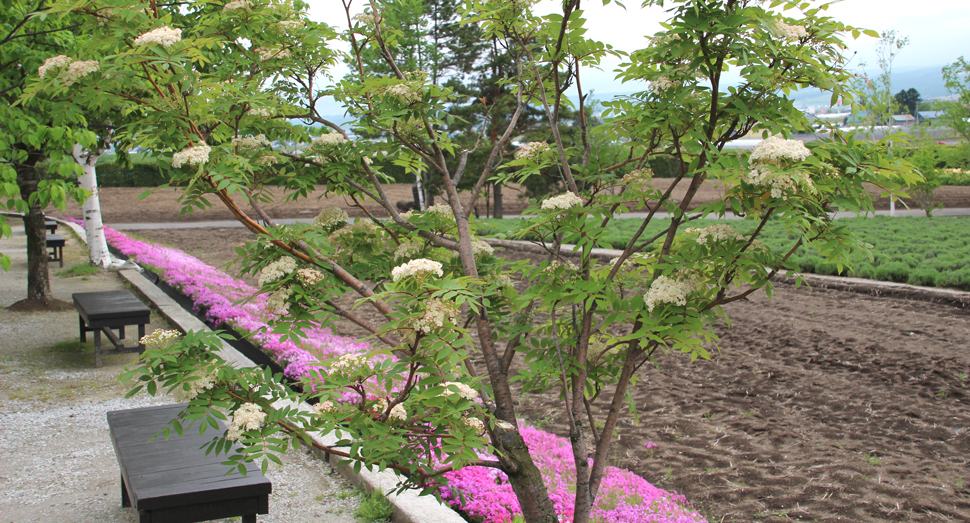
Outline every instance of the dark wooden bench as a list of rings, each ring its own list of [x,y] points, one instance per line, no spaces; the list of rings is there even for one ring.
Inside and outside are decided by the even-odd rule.
[[[256,523],[257,514],[268,514],[268,497],[272,490],[272,483],[262,475],[258,467],[252,464],[247,468],[247,475],[243,476],[235,469],[222,464],[227,456],[213,453],[207,456],[201,447],[212,440],[215,432],[210,428],[205,435],[200,436],[196,427],[185,430],[183,437],[172,431],[167,441],[162,434],[149,441],[172,421],[186,405],[178,404],[108,412],[107,417],[112,440],[121,471],[121,501],[123,507],[134,507],[139,513],[139,523],[194,522],[241,516],[244,523]]]
[[[51,220],[45,220],[45,227],[49,234],[55,234],[58,227],[58,222]]]
[[[76,293],[72,295],[75,308],[79,315],[80,342],[85,342],[87,331],[94,331],[95,351],[95,367],[102,367],[102,354],[113,354],[145,351],[140,341],[145,334],[145,325],[150,323],[150,309],[126,290],[84,293]],[[121,341],[125,336],[125,326],[138,324],[138,345],[126,348]],[[103,331],[116,348],[104,350],[101,345],[101,335]],[[111,329],[119,329],[119,336],[115,336]]]
[[[63,248],[65,244],[65,240],[62,236],[55,234],[46,234],[46,242],[47,248],[52,250],[48,254],[48,259],[51,261],[58,261],[61,268],[63,268]]]

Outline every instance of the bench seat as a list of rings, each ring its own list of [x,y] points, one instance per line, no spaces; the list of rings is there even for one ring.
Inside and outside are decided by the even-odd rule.
[[[183,437],[172,431],[167,441],[161,434],[150,440],[168,425],[187,405],[181,404],[160,406],[108,412],[107,417],[112,440],[121,471],[121,488],[122,506],[135,508],[139,515],[139,523],[193,522],[232,517],[242,517],[244,523],[255,523],[257,514],[268,514],[268,497],[272,490],[272,483],[265,478],[255,464],[248,465],[246,477],[222,463],[227,457],[213,453],[207,456],[201,447],[211,441],[217,433],[211,428],[201,437],[196,426],[185,430]]]
[[[79,315],[80,342],[85,342],[87,331],[93,331],[95,339],[95,366],[102,367],[102,354],[111,354],[135,352],[144,352],[144,346],[139,341],[145,334],[145,325],[150,323],[151,310],[127,290],[77,293],[72,294],[75,309]],[[120,340],[125,339],[125,326],[138,324],[138,345],[126,348]],[[102,331],[116,348],[108,350],[102,349],[101,342]],[[115,336],[111,329],[118,329],[120,336]]]

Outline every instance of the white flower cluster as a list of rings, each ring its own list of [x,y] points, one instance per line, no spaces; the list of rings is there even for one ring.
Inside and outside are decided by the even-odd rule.
[[[511,286],[513,283],[511,277],[507,274],[499,274],[495,275],[490,275],[486,277],[485,281],[493,283],[499,286]]]
[[[436,261],[423,258],[419,258],[408,262],[400,266],[396,267],[392,270],[392,278],[394,282],[413,276],[418,277],[422,277],[428,274],[434,274],[439,277],[443,276],[442,264]]]
[[[283,31],[287,33],[290,33],[303,28],[304,26],[304,22],[299,20],[285,20],[278,23],[278,24]]]
[[[141,344],[154,346],[155,347],[160,347],[168,344],[178,339],[181,335],[180,331],[161,329],[157,329],[149,334],[144,336],[139,340]]]
[[[294,271],[297,267],[297,262],[292,258],[286,256],[272,262],[261,270],[262,272],[257,284],[261,287],[280,280]]]
[[[313,406],[314,410],[319,414],[330,412],[336,410],[333,402],[329,400],[325,401],[319,402]]]
[[[696,240],[698,244],[706,244],[709,240],[713,242],[719,242],[727,240],[742,240],[745,238],[730,226],[725,224],[716,224],[703,228],[690,228],[686,229],[685,233],[698,233]]]
[[[443,327],[446,319],[452,323],[456,323],[459,312],[458,308],[453,302],[441,300],[437,298],[430,298],[425,303],[425,311],[421,317],[410,319],[409,326],[415,330],[426,334],[437,328]]]
[[[389,87],[385,92],[389,95],[398,98],[407,102],[412,102],[418,100],[418,92],[411,86],[407,84],[396,84]]]
[[[262,165],[272,165],[279,162],[277,157],[273,155],[259,155],[255,160],[256,163]]]
[[[779,166],[782,160],[804,161],[807,157],[811,155],[811,152],[801,141],[784,139],[779,136],[775,135],[757,144],[752,151],[750,158],[750,162],[763,163]]]
[[[464,383],[458,382],[445,382],[441,384],[446,388],[440,395],[445,397],[456,394],[448,388],[453,387],[457,388],[457,393],[463,398],[472,401],[476,400],[479,396],[477,391]]]
[[[287,50],[274,47],[270,48],[259,47],[254,50],[259,55],[260,61],[266,61],[272,59],[284,59],[290,57],[290,52]]]
[[[477,258],[484,256],[488,256],[494,254],[494,248],[484,240],[477,238],[473,238],[471,241],[472,249],[474,256]]]
[[[71,85],[81,78],[99,70],[99,62],[95,60],[88,60],[86,61],[74,61],[69,65],[65,74],[64,83],[67,85]]]
[[[542,202],[541,207],[544,210],[566,210],[582,203],[582,199],[572,192],[566,192],[564,194],[546,199]]]
[[[776,32],[783,38],[790,41],[796,41],[802,38],[809,36],[807,29],[800,25],[790,25],[784,22],[778,21],[775,25]]]
[[[463,418],[463,423],[469,428],[475,431],[476,434],[482,434],[485,430],[484,424],[481,419],[475,418]]]
[[[197,371],[190,374],[187,378],[197,378],[185,382],[183,386],[178,388],[174,391],[176,398],[180,401],[190,401],[196,397],[205,390],[209,390],[214,386],[216,375],[214,372],[204,373]]]
[[[250,108],[247,114],[255,116],[268,117],[272,116],[271,112],[269,108],[258,108],[252,107],[254,108]]]
[[[407,413],[405,409],[400,403],[392,407],[388,415],[388,421],[405,421],[407,418]]]
[[[38,69],[39,78],[44,78],[50,69],[62,67],[69,65],[71,63],[71,59],[63,54],[46,59],[45,62]]]
[[[386,399],[382,397],[378,397],[371,406],[369,410],[374,413],[381,415],[387,410],[388,403]]]
[[[324,228],[329,229],[338,225],[344,225],[349,218],[348,214],[340,208],[334,207],[328,207],[321,210],[319,214],[312,220],[311,225],[316,228]]]
[[[423,245],[419,242],[404,241],[397,247],[394,253],[394,259],[396,260],[402,258],[409,259],[418,254],[420,254],[423,249]]]
[[[244,403],[233,413],[231,425],[227,433],[227,439],[234,441],[239,439],[244,431],[259,430],[263,425],[266,415],[258,405],[251,403]]]
[[[654,173],[650,168],[642,168],[631,171],[622,178],[622,183],[629,188],[636,191],[643,191],[650,187],[653,181]]]
[[[270,296],[266,303],[265,311],[270,314],[280,316],[284,315],[288,312],[290,304],[288,303],[288,299],[293,295],[293,289],[289,286],[280,288]]]
[[[232,146],[244,149],[250,149],[255,150],[271,145],[271,142],[266,138],[264,134],[260,134],[254,137],[236,137],[232,138],[231,143]]]
[[[337,145],[347,142],[346,138],[342,135],[338,133],[326,133],[328,134],[323,134],[317,137],[313,138],[312,144],[318,146],[324,146]]]
[[[549,144],[542,142],[529,142],[518,149],[515,153],[515,158],[522,158],[537,162],[540,160],[543,154],[551,150]]]
[[[344,239],[345,236],[351,236],[350,240],[353,240],[352,236],[356,233],[367,235],[373,235],[378,233],[379,229],[370,220],[360,220],[348,226],[336,230],[329,235],[327,239],[338,251],[349,246],[349,241]]]
[[[670,303],[682,306],[686,305],[686,300],[689,294],[694,291],[698,283],[695,278],[689,277],[679,279],[661,275],[654,280],[644,297],[649,312],[652,312],[658,303]]]
[[[380,18],[372,13],[361,13],[353,17],[353,21],[358,22],[360,26],[372,29],[375,27]]]
[[[325,276],[322,272],[309,268],[303,268],[297,270],[296,276],[299,282],[305,287],[311,287],[323,280]]]
[[[662,76],[648,83],[648,90],[652,93],[657,94],[662,91],[664,91],[677,86],[679,84],[666,76]]]
[[[207,162],[211,148],[207,145],[203,144],[201,145],[189,147],[172,155],[172,168],[178,168],[185,164],[192,165],[199,165]]]
[[[566,270],[575,272],[579,270],[579,267],[573,263],[569,261],[563,263],[557,260],[553,260],[543,271],[543,272],[551,274],[556,272],[560,267],[564,267]]]
[[[351,378],[370,375],[371,362],[364,356],[359,354],[344,354],[338,358],[338,360],[331,365],[330,369],[331,373],[341,374],[346,377]]]
[[[782,198],[787,191],[797,189],[797,185],[792,177],[788,175],[781,175],[771,176],[773,171],[766,167],[755,167],[748,172],[742,179],[747,183],[757,185],[767,185],[770,189],[771,196],[775,198]]]
[[[425,212],[436,215],[440,216],[442,218],[454,221],[454,213],[450,205],[443,203],[438,203],[427,208]]]
[[[251,0],[235,0],[228,3],[223,7],[223,12],[229,12],[239,10],[243,10],[251,8],[252,4]]]
[[[134,41],[134,46],[159,45],[166,48],[171,46],[180,41],[182,30],[178,28],[173,28],[165,26],[153,30],[139,36]]]

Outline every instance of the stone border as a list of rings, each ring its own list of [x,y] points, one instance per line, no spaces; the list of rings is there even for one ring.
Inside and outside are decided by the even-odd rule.
[[[948,289],[925,287],[899,283],[853,278],[796,273],[795,276],[779,276],[773,281],[794,285],[799,276],[808,286],[867,294],[876,297],[888,297],[910,299],[953,306],[970,311],[970,293]],[[547,251],[541,247],[530,242],[515,240],[501,240],[485,238],[488,243],[494,246],[547,255]],[[622,250],[595,248],[590,253],[595,258],[607,260],[620,256]],[[565,244],[562,250],[563,254],[569,256],[578,256],[575,245]]]
[[[351,465],[339,465],[324,451],[313,448],[314,454],[335,468],[343,478],[353,485],[369,492],[381,489],[393,506],[392,520],[396,523],[468,523],[458,513],[430,496],[419,496],[415,490],[409,490],[399,494],[389,493],[398,486],[397,476],[389,471],[362,470],[358,475]],[[170,322],[183,331],[212,331],[204,323],[179,305],[136,269],[118,270],[119,275],[147,300]],[[221,358],[240,367],[254,367],[254,363],[221,339],[222,349],[218,353]],[[332,446],[338,441],[335,436],[329,434],[323,436],[311,435],[311,439],[321,445]],[[78,225],[68,221],[58,220],[72,229],[82,241],[85,236],[84,230]],[[306,403],[280,402],[279,408],[285,405],[309,412],[313,409]]]

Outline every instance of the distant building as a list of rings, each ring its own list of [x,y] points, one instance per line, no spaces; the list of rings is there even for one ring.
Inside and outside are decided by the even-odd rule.
[[[901,115],[892,115],[892,124],[895,126],[909,127],[915,124],[916,120],[913,115],[905,114]]]
[[[919,111],[917,114],[917,118],[919,123],[923,123],[932,122],[938,119],[943,115],[943,111]]]

